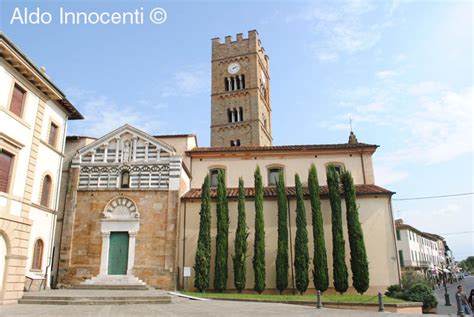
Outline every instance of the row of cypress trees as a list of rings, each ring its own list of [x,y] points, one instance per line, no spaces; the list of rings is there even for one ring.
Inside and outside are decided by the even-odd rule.
[[[360,293],[364,293],[369,287],[369,277],[367,257],[356,203],[354,183],[350,172],[344,171],[340,175],[333,166],[328,168],[327,179],[331,209],[333,246],[333,276],[335,290],[343,294],[348,289],[348,275],[345,260],[345,245],[343,234],[340,187],[342,182],[347,211],[347,220],[353,277],[353,286]],[[313,252],[313,282],[316,289],[324,291],[328,288],[329,280],[319,188],[316,167],[312,163],[308,176],[308,190],[310,196],[314,247]],[[220,170],[218,178],[216,212],[217,216],[217,227],[214,290],[221,292],[226,289],[227,281],[228,231],[229,227],[228,202],[225,185],[225,174]],[[294,267],[296,287],[302,295],[307,289],[309,284],[309,261],[308,238],[304,197],[301,181],[297,173],[295,179],[296,201],[296,226]],[[195,287],[201,292],[209,288],[209,281],[211,250],[210,225],[211,221],[209,180],[207,176],[202,187],[199,236],[195,260]],[[289,266],[288,245],[288,205],[283,174],[280,174],[276,185],[278,213],[278,236],[276,266],[276,286],[281,294],[288,286],[288,270]],[[254,174],[255,204],[255,225],[253,266],[255,279],[254,290],[261,294],[265,288],[265,238],[263,204],[263,180],[258,166]],[[232,258],[234,270],[234,285],[239,293],[245,288],[248,229],[246,225],[244,181],[240,177],[239,182],[237,227],[234,244],[235,253]]]

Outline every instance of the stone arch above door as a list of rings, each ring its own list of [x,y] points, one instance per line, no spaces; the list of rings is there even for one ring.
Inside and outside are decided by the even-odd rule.
[[[137,206],[134,201],[127,197],[120,196],[114,198],[108,202],[102,214],[103,219],[107,219],[114,220],[114,219],[121,220],[135,220],[140,217]]]

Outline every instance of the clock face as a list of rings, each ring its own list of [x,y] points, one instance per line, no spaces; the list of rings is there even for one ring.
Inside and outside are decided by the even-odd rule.
[[[228,68],[228,72],[231,74],[237,74],[235,73],[239,72],[240,68],[240,64],[235,62],[230,64],[229,64]]]

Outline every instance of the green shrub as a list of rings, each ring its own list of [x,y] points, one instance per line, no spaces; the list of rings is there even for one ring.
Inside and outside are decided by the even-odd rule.
[[[431,285],[427,278],[424,276],[419,272],[414,271],[410,271],[403,274],[401,284],[404,289],[410,289],[413,285],[418,284],[424,284],[428,286],[430,286]]]
[[[388,287],[386,292],[385,293],[386,296],[394,298],[401,298],[403,295],[403,289],[400,285],[396,284],[395,284]]]
[[[433,294],[432,288],[424,282],[414,284],[409,288],[405,288],[398,285],[393,285],[389,286],[385,295],[389,297],[402,299],[407,301],[414,302],[423,302],[423,309],[425,310],[433,308],[436,308],[438,303],[436,298]]]

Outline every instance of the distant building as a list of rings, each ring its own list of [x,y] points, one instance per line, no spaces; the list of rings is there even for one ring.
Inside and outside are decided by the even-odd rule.
[[[410,225],[404,223],[402,219],[395,220],[397,245],[399,260],[402,271],[415,270],[421,271],[432,274],[442,273],[447,266],[448,259],[446,251],[446,244],[444,238],[438,235],[424,232]]]
[[[81,115],[47,76],[44,69],[39,69],[4,35],[0,32],[0,303],[14,303],[23,295],[23,290],[41,287],[49,287],[53,246],[53,235],[58,207],[59,189],[66,134],[67,122],[72,119],[82,119]]]

